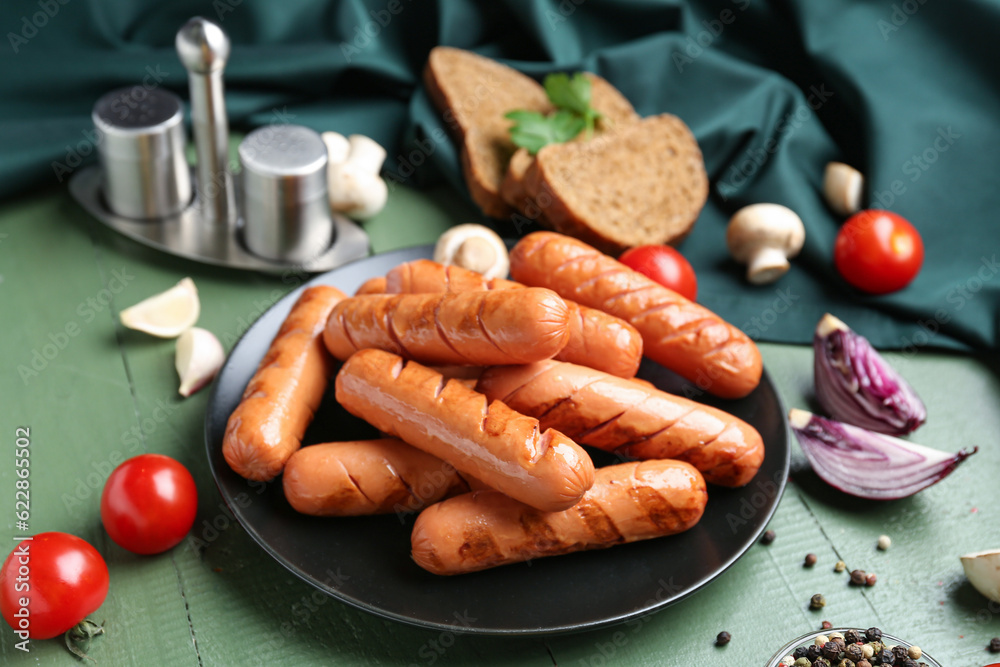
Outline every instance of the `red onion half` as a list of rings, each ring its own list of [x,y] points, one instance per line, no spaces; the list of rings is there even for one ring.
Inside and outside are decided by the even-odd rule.
[[[913,431],[925,421],[927,416],[925,406],[910,386],[871,345],[867,339],[851,330],[848,325],[827,313],[817,326],[814,338],[814,377],[817,399],[824,409],[835,419],[870,430],[893,435],[903,435]]]
[[[874,500],[891,500],[910,496],[944,479],[965,459],[978,451],[978,446],[970,452],[964,449],[955,454],[950,454],[857,427],[823,418],[803,410],[792,409],[789,414],[789,423],[795,433],[806,456],[813,468],[824,481],[851,495]]]

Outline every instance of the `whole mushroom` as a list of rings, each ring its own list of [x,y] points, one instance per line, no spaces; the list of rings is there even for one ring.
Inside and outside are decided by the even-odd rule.
[[[837,213],[844,216],[849,216],[861,210],[864,181],[863,175],[856,169],[846,164],[839,162],[829,162],[826,167],[824,175],[824,196],[830,207]]]
[[[767,284],[775,281],[787,272],[790,267],[788,260],[799,253],[805,241],[805,228],[799,216],[786,207],[776,204],[762,203],[747,206],[741,209],[732,217],[728,226],[726,238],[729,251],[736,261],[747,264],[747,280],[754,284]]]
[[[442,264],[451,264],[480,273],[487,279],[507,277],[509,270],[509,255],[503,240],[492,230],[482,225],[469,223],[456,226],[443,233],[436,244],[433,260]]]

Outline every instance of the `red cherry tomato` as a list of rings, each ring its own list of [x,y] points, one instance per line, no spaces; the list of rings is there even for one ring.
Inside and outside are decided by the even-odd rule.
[[[864,291],[875,294],[884,294],[898,290],[909,284],[916,276],[921,268],[924,256],[924,246],[919,233],[906,219],[892,212],[879,210],[865,210],[851,216],[844,224],[835,240],[834,259],[837,269],[848,283]]]
[[[157,454],[144,454],[125,461],[114,470],[106,482],[101,499],[101,520],[108,534],[119,546],[138,554],[155,554],[168,550],[182,541],[193,525],[197,510],[197,492],[193,478],[184,466],[172,458]]]
[[[24,631],[30,639],[48,639],[65,633],[98,608],[106,598],[109,586],[109,573],[104,559],[89,543],[76,536],[59,532],[36,534],[33,539],[20,542],[6,559],[0,571],[0,610],[5,621],[16,631]]]
[[[619,259],[623,264],[680,294],[690,300],[694,301],[697,293],[697,277],[690,264],[682,254],[672,247],[664,245],[647,245],[629,249],[622,254]]]

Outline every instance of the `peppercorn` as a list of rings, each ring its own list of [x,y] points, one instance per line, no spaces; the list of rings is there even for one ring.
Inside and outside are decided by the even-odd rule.
[[[874,655],[881,652],[883,648],[883,645],[881,641],[874,641],[876,642],[871,642],[862,646],[862,649],[864,653],[866,658],[872,659]]]
[[[812,663],[812,667],[830,667],[829,661],[823,658],[818,658]]]
[[[907,647],[900,646],[892,647],[892,652],[894,657],[894,661],[901,662],[909,657]]]
[[[855,662],[847,658],[843,658],[838,664],[837,667],[856,667]]]
[[[853,643],[845,647],[845,653],[846,657],[856,662],[858,662],[864,658],[864,655],[861,647],[855,643]]]
[[[877,577],[875,573],[868,573],[865,580],[865,585],[869,587],[874,586],[877,581]]]
[[[794,663],[794,658],[790,655],[786,655],[780,660],[779,665],[782,667],[791,667]]]
[[[807,657],[811,661],[813,661],[820,657],[821,653],[821,650],[819,646],[814,644],[808,647],[807,652]]]
[[[850,572],[850,583],[854,585],[860,586],[865,584],[867,573],[863,570],[857,569]]]
[[[884,649],[880,652],[875,654],[875,658],[883,665],[892,665],[895,660],[894,654],[889,649]]]
[[[852,629],[847,631],[844,636],[846,644],[856,644],[862,641],[862,635],[857,631]]]
[[[840,647],[836,642],[828,641],[822,646],[822,656],[832,661],[839,658],[840,651]]]
[[[807,646],[798,646],[793,653],[793,657],[797,659],[800,658],[806,657],[808,650]]]
[[[826,630],[830,629],[833,627],[831,622],[829,621],[824,620],[821,625],[821,629]]]
[[[838,572],[843,572],[846,568],[846,563],[842,560],[838,560],[834,567],[834,571],[840,573]]]
[[[992,638],[988,647],[989,651],[995,653],[1000,653],[1000,636]]]
[[[882,633],[880,629],[876,627],[870,627],[865,632],[865,638],[870,642],[875,642],[881,640],[882,636]]]
[[[914,660],[919,660],[922,656],[922,651],[919,646],[914,645],[909,647],[908,652],[908,657]]]
[[[804,565],[806,567],[813,567],[816,563],[818,559],[815,553],[809,553],[805,556]]]
[[[775,532],[772,530],[767,530],[763,535],[761,541],[762,545],[770,545],[775,540],[776,536]]]
[[[731,641],[731,634],[726,631],[722,631],[717,635],[716,642],[716,646],[723,646],[727,644]]]
[[[880,550],[885,551],[890,548],[892,543],[891,538],[887,535],[881,535],[877,541],[877,548]]]
[[[907,657],[901,663],[899,662],[895,663],[898,665],[902,665],[902,667],[919,667],[919,663],[917,661]]]
[[[814,638],[814,644],[819,647],[822,647],[826,642],[830,641],[828,636],[824,635],[819,635]]]
[[[811,663],[809,659],[805,657],[800,657],[793,663],[793,667],[810,667]]]
[[[856,667],[872,667],[871,663],[866,659],[862,659],[856,663]]]
[[[826,603],[825,598],[822,594],[816,594],[811,597],[810,604],[810,609],[817,610],[824,607]]]

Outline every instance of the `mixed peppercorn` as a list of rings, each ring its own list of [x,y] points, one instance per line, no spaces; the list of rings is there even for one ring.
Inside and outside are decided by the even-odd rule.
[[[877,665],[900,667],[926,667],[926,663],[919,661],[923,654],[919,647],[892,646],[885,643],[880,630],[874,627],[865,631],[857,630],[849,630],[842,634],[834,632],[828,636],[821,635],[815,639],[813,644],[800,646],[791,654],[782,658],[780,665],[792,667],[872,667]]]

